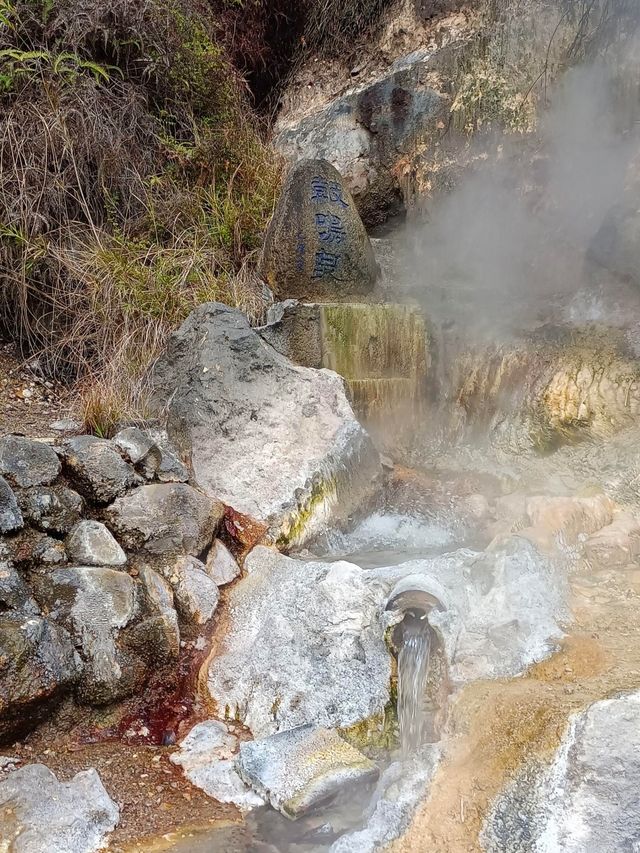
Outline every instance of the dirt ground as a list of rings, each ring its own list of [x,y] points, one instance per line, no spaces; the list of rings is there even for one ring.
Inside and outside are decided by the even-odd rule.
[[[47,378],[41,373],[37,358],[26,361],[19,356],[14,345],[0,341],[0,435],[16,433],[35,438],[46,438],[56,434],[50,425],[56,421],[73,417],[73,397],[66,387]]]
[[[165,837],[182,827],[186,837],[191,832],[209,831],[221,823],[235,828],[241,822],[241,816],[235,807],[218,803],[190,784],[179,768],[170,762],[170,755],[177,747],[134,745],[115,740],[98,743],[84,743],[74,736],[74,730],[64,732],[59,720],[52,718],[23,741],[3,749],[3,755],[19,758],[22,763],[42,763],[55,773],[60,781],[68,781],[78,772],[92,767],[96,769],[108,793],[120,808],[121,820],[115,832],[111,835],[108,849],[113,853],[135,853],[152,849]],[[0,771],[0,781],[5,774]]]

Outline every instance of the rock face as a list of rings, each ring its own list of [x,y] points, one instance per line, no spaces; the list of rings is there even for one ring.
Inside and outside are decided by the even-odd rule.
[[[60,472],[61,464],[54,450],[46,444],[22,437],[11,435],[0,440],[0,473],[17,486],[24,487],[46,485],[52,482]]]
[[[14,493],[4,478],[0,476],[0,533],[8,533],[23,527],[23,516]]]
[[[107,504],[136,483],[135,471],[121,456],[111,442],[91,436],[84,435],[68,439],[62,446],[63,459],[66,468],[80,492],[87,498],[101,504]]]
[[[0,619],[0,742],[31,728],[38,722],[43,712],[74,683],[82,667],[67,632],[48,619],[37,616],[22,616],[18,614],[1,614]]]
[[[35,580],[36,594],[41,605],[46,606],[52,617],[66,626],[72,635],[85,664],[83,673],[77,688],[77,694],[80,701],[92,704],[104,704],[129,695],[139,684],[145,673],[142,663],[117,643],[119,632],[131,623],[137,612],[137,591],[133,579],[125,573],[106,568],[88,567],[61,568],[45,575],[41,575]]]
[[[119,820],[119,810],[106,791],[97,772],[91,769],[79,773],[69,782],[61,784],[46,766],[37,764],[24,767],[10,774],[0,785],[0,849],[20,853],[79,853],[90,853],[103,848],[107,835],[115,829]]]
[[[353,294],[366,294],[372,290],[378,277],[378,270],[373,250],[350,193],[337,170],[324,159],[301,160],[289,174],[265,239],[260,272],[277,296],[309,299],[331,297],[340,299]]]
[[[208,497],[186,484],[167,483],[143,486],[115,501],[106,513],[108,524],[114,530],[125,547],[133,551],[142,550],[151,555],[189,554],[198,555],[210,544],[223,515],[224,509],[221,503]]]
[[[274,735],[266,739],[241,744],[237,766],[240,776],[274,807],[291,819],[299,818],[334,797],[342,788],[376,780],[379,772],[375,764],[341,738],[336,732],[308,725]]]
[[[503,795],[499,797],[486,823],[483,835],[484,847],[490,853],[549,853],[560,850],[566,853],[625,853],[636,849],[640,835],[640,813],[637,806],[640,777],[640,692],[594,703],[586,710],[574,716],[551,765],[543,769],[528,767]]]
[[[279,121],[276,145],[287,158],[295,162],[303,158],[326,158],[343,174],[349,187],[354,194],[367,225],[377,224],[402,208],[403,197],[397,176],[400,170],[394,168],[408,155],[415,155],[420,144],[438,135],[438,121],[447,119],[449,104],[447,97],[435,88],[433,72],[438,70],[442,60],[428,50],[420,50],[398,59],[385,75],[364,86],[356,88],[312,113]]]
[[[328,728],[347,727],[381,716],[390,697],[391,660],[384,637],[393,617],[384,611],[393,591],[401,581],[409,589],[422,590],[439,601],[444,609],[431,611],[429,621],[439,636],[449,664],[449,679],[456,685],[483,678],[514,676],[535,661],[545,657],[562,634],[559,623],[565,616],[566,578],[528,541],[515,535],[481,553],[464,549],[433,558],[416,560],[393,567],[363,570],[347,562],[328,563],[295,561],[265,547],[256,547],[245,561],[246,576],[228,593],[230,618],[220,652],[210,665],[209,690],[221,713],[245,723],[258,738],[311,722]]]
[[[112,535],[102,523],[90,520],[85,520],[80,522],[74,527],[66,541],[66,549],[70,560],[78,564],[90,566],[123,566],[126,562],[126,555]]]
[[[235,761],[232,757],[238,748],[238,738],[228,732],[227,725],[215,720],[209,720],[195,726],[180,745],[180,751],[171,755],[170,761],[182,768],[190,782],[205,791],[207,795],[222,803],[233,803],[242,810],[249,810],[264,804],[264,800],[253,791],[242,781],[235,768]]]
[[[259,337],[242,314],[219,304],[199,306],[172,337],[167,351],[155,368],[155,407],[166,414],[172,440],[191,457],[196,480],[203,489],[241,513],[268,523],[281,544],[309,539],[324,523],[340,523],[358,510],[362,511],[375,492],[380,469],[378,456],[370,440],[353,415],[340,378],[328,372],[295,367]]]

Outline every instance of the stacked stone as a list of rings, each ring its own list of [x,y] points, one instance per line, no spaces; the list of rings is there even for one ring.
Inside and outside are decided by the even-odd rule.
[[[102,706],[138,692],[153,669],[178,657],[182,635],[193,633],[212,618],[219,600],[218,586],[233,580],[240,571],[232,556],[216,538],[226,508],[189,483],[190,473],[163,433],[127,427],[111,440],[85,435],[71,437],[57,447],[13,434],[0,440],[0,742],[7,741],[36,725],[55,701],[72,692],[79,703]]]

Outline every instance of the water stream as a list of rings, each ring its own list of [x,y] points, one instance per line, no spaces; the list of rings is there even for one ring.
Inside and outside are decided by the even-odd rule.
[[[402,643],[398,656],[398,709],[399,731],[401,751],[404,758],[410,758],[424,742],[426,731],[425,691],[431,652],[431,632],[426,614],[411,614],[405,617],[402,628]]]

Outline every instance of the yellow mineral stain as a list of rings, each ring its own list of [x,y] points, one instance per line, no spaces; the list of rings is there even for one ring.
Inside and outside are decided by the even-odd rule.
[[[396,853],[468,853],[481,850],[479,835],[493,800],[529,758],[549,761],[565,733],[570,716],[598,700],[615,694],[640,688],[640,622],[637,617],[640,600],[640,578],[635,571],[586,572],[586,568],[572,578],[573,623],[567,627],[568,634],[554,655],[531,667],[521,678],[479,682],[464,688],[451,704],[444,742],[444,759],[434,779],[428,799],[421,805],[405,835],[387,849]]]

